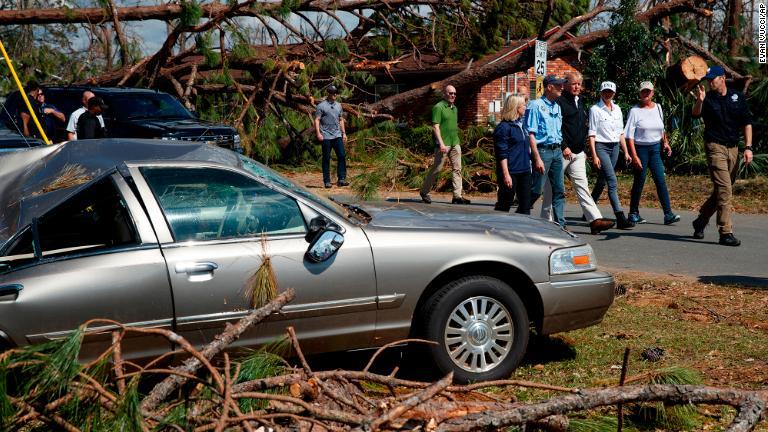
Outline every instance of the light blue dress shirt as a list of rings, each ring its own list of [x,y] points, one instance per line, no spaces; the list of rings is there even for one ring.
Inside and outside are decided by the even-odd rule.
[[[540,98],[530,101],[526,109],[525,130],[530,134],[534,134],[537,145],[549,145],[560,144],[562,141],[562,134],[561,130],[562,124],[562,113],[561,108],[555,101],[551,101],[544,96]]]

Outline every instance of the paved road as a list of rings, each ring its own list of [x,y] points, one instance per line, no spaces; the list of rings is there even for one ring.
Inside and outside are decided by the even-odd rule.
[[[691,222],[698,214],[680,211],[681,221],[669,226],[663,225],[663,212],[659,209],[641,209],[641,213],[648,222],[629,230],[611,229],[599,235],[591,235],[588,224],[580,219],[582,214],[579,205],[569,203],[566,210],[566,218],[570,231],[587,239],[596,251],[599,266],[614,269],[627,269],[666,274],[677,274],[695,277],[703,282],[734,283],[768,288],[768,215],[734,215],[734,233],[743,243],[738,247],[721,246],[717,242],[719,238],[713,217],[705,232],[705,238],[701,240],[693,239]],[[494,203],[480,199],[470,205],[487,206],[491,209]],[[599,206],[606,218],[613,214],[609,206]],[[539,215],[538,205],[532,214]],[[436,201],[445,201],[444,197],[437,197]]]

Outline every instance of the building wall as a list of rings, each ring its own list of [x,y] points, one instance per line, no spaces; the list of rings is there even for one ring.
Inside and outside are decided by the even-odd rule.
[[[526,72],[521,72],[503,77],[486,84],[470,94],[466,95],[458,95],[456,104],[460,106],[461,112],[459,117],[464,126],[471,124],[480,125],[487,125],[491,119],[497,118],[505,93],[528,93],[531,98],[535,97],[535,74],[532,67]],[[547,61],[547,73],[563,77],[566,73],[578,70],[579,64],[575,59],[555,59]],[[494,104],[493,109],[489,109],[492,103]]]

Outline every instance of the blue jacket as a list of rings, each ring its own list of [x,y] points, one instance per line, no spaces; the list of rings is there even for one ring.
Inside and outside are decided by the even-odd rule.
[[[523,129],[522,118],[515,121],[503,121],[497,125],[494,131],[494,149],[497,162],[506,159],[510,174],[515,174],[527,172],[531,173],[530,147],[525,133]]]

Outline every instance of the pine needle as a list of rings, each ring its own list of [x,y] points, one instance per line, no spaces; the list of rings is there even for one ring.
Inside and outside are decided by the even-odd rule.
[[[639,422],[653,426],[660,427],[667,430],[690,430],[694,428],[699,424],[698,417],[698,412],[694,406],[684,405],[666,406],[662,401],[650,404],[642,404],[637,407],[637,416]],[[656,371],[649,376],[648,381],[653,384],[672,384],[676,385],[695,384],[700,384],[702,379],[699,373],[690,369],[679,367],[670,367]]]
[[[241,293],[246,301],[248,301],[251,308],[257,308],[267,304],[277,296],[277,281],[271,261],[271,257],[267,253],[267,237],[265,233],[261,234],[261,264],[257,271],[248,279]]]
[[[571,432],[613,432],[617,430],[618,424],[618,420],[614,417],[602,416],[588,419],[570,419],[568,431]]]
[[[27,390],[35,389],[36,394],[51,393],[55,396],[64,395],[72,381],[80,371],[82,367],[77,360],[81,347],[85,330],[84,326],[81,326],[67,338],[45,347],[53,347],[53,351],[48,355],[44,357],[44,362],[29,366],[24,371],[32,377],[27,384]]]
[[[61,189],[69,188],[86,183],[92,179],[92,176],[86,174],[86,170],[82,165],[74,164],[66,164],[61,172],[52,182],[45,186],[39,191],[34,192],[32,195],[40,195]]]
[[[15,411],[9,398],[8,391],[8,385],[7,383],[8,373],[7,369],[8,359],[0,360],[0,430],[5,430],[10,427],[10,422]]]

